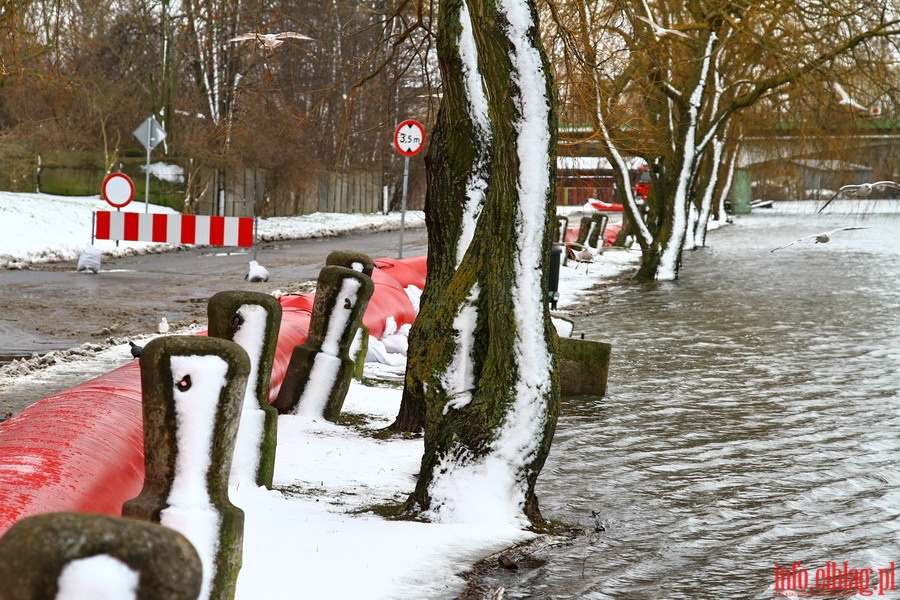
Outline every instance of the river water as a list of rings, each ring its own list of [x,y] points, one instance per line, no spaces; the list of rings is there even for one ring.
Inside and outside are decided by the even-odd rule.
[[[611,342],[613,351],[607,396],[566,399],[550,458],[537,484],[543,514],[585,527],[587,534],[573,542],[537,553],[537,563],[493,583],[507,587],[505,598],[554,599],[732,599],[781,597],[797,590],[800,597],[847,598],[853,593],[834,594],[834,588],[860,588],[865,571],[874,597],[900,598],[900,591],[878,590],[890,586],[891,563],[900,559],[900,214],[879,214],[857,208],[824,215],[809,214],[800,203],[737,218],[734,226],[711,232],[708,248],[686,254],[680,281],[648,286],[619,286],[605,292],[599,315],[579,324],[588,338]],[[828,244],[799,243],[773,253],[772,249],[802,236],[847,225],[868,229],[836,232]],[[858,574],[847,586],[830,569],[833,562],[843,574],[845,563]],[[775,586],[775,564],[795,571]]]

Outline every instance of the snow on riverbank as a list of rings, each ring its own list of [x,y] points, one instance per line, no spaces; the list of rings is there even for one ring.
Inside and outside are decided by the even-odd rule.
[[[465,585],[459,575],[482,557],[534,536],[513,522],[435,524],[384,520],[364,510],[379,503],[402,501],[413,488],[423,451],[421,438],[379,440],[369,434],[393,421],[400,403],[400,388],[392,385],[368,386],[353,382],[343,410],[364,424],[350,427],[302,416],[282,416],[279,420],[279,444],[276,456],[275,491],[247,486],[234,489],[232,500],[246,512],[243,564],[238,583],[237,599],[256,600],[262,591],[271,599],[444,599],[455,598]],[[90,241],[90,212],[106,208],[98,198],[77,199],[0,192],[0,267],[42,260],[75,260],[80,248]],[[399,228],[399,215],[318,215],[260,220],[259,231],[264,239],[333,235],[345,231]],[[636,265],[640,255],[637,251],[609,250],[589,265],[573,263],[561,268],[559,308],[563,311],[595,285]],[[97,352],[72,351],[73,360],[30,368],[22,364],[0,368],[0,381],[19,381],[37,376],[50,380],[56,369],[83,370],[87,378],[130,361],[127,343]],[[395,366],[367,363],[366,376],[384,382],[401,380],[405,364]],[[109,241],[104,253],[157,251],[160,245],[124,244],[118,249]],[[407,225],[421,226],[421,219],[407,215]],[[467,491],[477,498],[479,488]]]

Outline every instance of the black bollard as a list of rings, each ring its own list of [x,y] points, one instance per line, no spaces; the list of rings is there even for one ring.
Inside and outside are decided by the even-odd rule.
[[[548,300],[552,311],[556,309],[559,296],[558,290],[560,267],[560,261],[563,250],[560,246],[553,246],[551,249],[551,257],[548,275]]]

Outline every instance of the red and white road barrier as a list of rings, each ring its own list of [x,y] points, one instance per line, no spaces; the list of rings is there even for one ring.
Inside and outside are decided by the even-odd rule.
[[[254,219],[247,217],[234,217],[187,215],[178,214],[96,211],[94,238],[110,240],[157,242],[180,244],[197,244],[202,245],[251,247],[254,243]]]
[[[144,475],[140,366],[134,362],[68,390],[45,398],[0,425],[0,536],[17,521],[28,516],[54,511],[102,513],[120,516],[122,503],[136,496],[142,488]],[[377,260],[382,266],[373,274],[378,282],[364,317],[371,330],[383,330],[386,317],[391,316],[400,324],[410,321],[411,303],[403,290],[409,285],[420,285],[424,280],[425,259],[414,258],[398,260]],[[269,400],[274,400],[281,385],[294,347],[306,341],[313,302],[312,295],[280,297],[283,313],[269,391]]]

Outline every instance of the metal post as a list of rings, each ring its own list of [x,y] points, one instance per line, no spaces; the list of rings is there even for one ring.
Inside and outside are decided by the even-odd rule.
[[[147,131],[146,150],[147,148],[146,163],[145,194],[145,213],[149,213],[149,196],[150,176],[151,144],[152,133],[153,127],[148,124]]]
[[[253,256],[253,260],[256,261],[257,259],[258,231],[258,216],[254,213],[254,235]]]
[[[405,215],[407,203],[408,178],[409,172],[410,156],[405,156],[402,190],[401,205],[401,210],[400,233],[398,258],[403,258],[403,243],[405,220]]]

